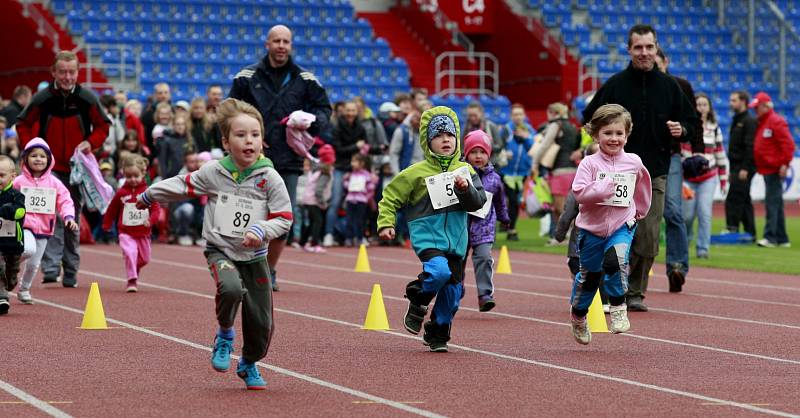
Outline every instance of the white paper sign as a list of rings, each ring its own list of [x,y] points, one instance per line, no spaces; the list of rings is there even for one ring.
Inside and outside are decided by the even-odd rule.
[[[468,214],[484,219],[488,216],[492,206],[493,193],[485,191],[486,197],[486,201],[482,208],[476,211],[472,212],[468,212]]]
[[[348,189],[349,192],[364,192],[366,189],[366,177],[362,176],[358,176],[349,178]]]
[[[144,225],[149,218],[149,210],[147,209],[140,210],[136,208],[136,203],[128,202],[130,203],[124,203],[123,212],[122,224],[125,226],[139,226]]]
[[[252,199],[226,193],[220,193],[218,197],[214,213],[214,230],[223,235],[234,237],[243,237],[247,229],[256,221],[265,219],[267,211],[267,201]]]
[[[55,188],[26,187],[22,187],[21,191],[25,197],[25,204],[26,212],[30,213],[45,214],[55,214],[56,192]]]
[[[635,189],[636,175],[632,173],[619,173],[599,172],[597,180],[602,180],[607,177],[611,178],[615,185],[615,192],[613,197],[599,204],[620,207],[630,207]]]
[[[0,237],[15,237],[17,232],[16,227],[16,221],[12,220],[8,220],[4,218],[0,218]]]
[[[454,183],[456,175],[466,178],[470,184],[472,182],[468,167],[464,166],[452,172],[446,172],[425,178],[425,181],[434,210],[451,206],[460,202],[455,194]]]

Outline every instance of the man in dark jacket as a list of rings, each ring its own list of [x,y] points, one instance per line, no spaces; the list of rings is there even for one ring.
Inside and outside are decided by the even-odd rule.
[[[666,254],[666,273],[669,283],[669,292],[680,292],[687,276],[689,268],[689,257],[687,232],[682,209],[683,203],[683,176],[680,141],[673,137],[672,141],[670,165],[666,183],[664,211]],[[661,71],[670,75],[678,84],[683,92],[693,105],[695,104],[695,94],[690,82],[686,79],[668,74],[669,60],[662,48],[658,47],[656,57],[656,64]],[[694,134],[690,139],[693,152],[698,153],[704,153],[702,120],[698,117],[694,130]]]
[[[744,232],[749,233],[755,241],[756,232],[753,207],[750,192],[752,179],[755,174],[755,167],[753,149],[756,130],[758,124],[756,119],[748,110],[748,105],[750,98],[747,92],[741,90],[732,93],[729,99],[729,105],[734,114],[730,128],[728,148],[728,158],[731,166],[730,177],[730,187],[725,201],[726,229],[730,232],[738,232],[740,223],[742,224]]]
[[[628,50],[631,60],[628,68],[612,76],[598,91],[583,113],[584,122],[590,120],[597,108],[610,103],[622,105],[632,114],[633,128],[624,150],[638,155],[649,172],[652,179],[653,196],[649,214],[640,221],[631,247],[628,298],[628,310],[647,311],[647,306],[642,302],[647,288],[649,272],[658,253],[659,239],[659,226],[663,215],[666,180],[671,160],[673,137],[686,142],[694,135],[697,118],[693,105],[671,77],[657,69],[655,63],[657,44],[655,29],[648,25],[635,25],[628,32]]]
[[[266,43],[267,55],[260,61],[244,68],[235,77],[228,97],[239,99],[251,104],[261,112],[264,122],[264,133],[265,155],[272,160],[275,168],[283,178],[290,196],[292,207],[296,208],[296,195],[297,181],[303,170],[303,158],[294,152],[287,144],[285,126],[281,124],[281,120],[296,110],[302,110],[315,115],[317,120],[307,129],[309,134],[316,136],[326,128],[331,114],[331,107],[326,92],[313,73],[309,72],[295,64],[291,58],[292,48],[292,34],[289,28],[283,25],[275,25],[268,33]],[[275,283],[275,268],[285,243],[285,237],[269,241],[268,262],[272,274],[273,289],[277,290]]]
[[[7,121],[7,127],[15,126],[18,116],[30,101],[32,94],[31,90],[28,86],[20,85],[14,89],[11,102],[4,108],[0,111],[0,115],[4,116]]]
[[[45,138],[50,146],[55,162],[52,173],[69,188],[75,207],[75,215],[80,215],[83,202],[78,188],[71,185],[69,180],[71,168],[69,162],[76,149],[87,154],[99,148],[107,138],[111,122],[94,94],[77,83],[78,69],[78,58],[73,52],[61,51],[56,56],[51,72],[55,82],[46,89],[41,90],[34,95],[28,105],[18,117],[17,130],[22,148],[35,137]],[[48,242],[41,264],[41,268],[44,275],[43,283],[55,283],[63,265],[64,272],[62,283],[64,287],[77,287],[76,275],[79,268],[79,235],[71,231],[65,233],[63,220],[58,216],[54,235]],[[79,222],[80,216],[76,216],[75,221]]]

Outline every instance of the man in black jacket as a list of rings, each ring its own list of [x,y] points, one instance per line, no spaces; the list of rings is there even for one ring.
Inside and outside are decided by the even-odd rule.
[[[309,72],[295,64],[292,59],[292,34],[289,28],[283,25],[276,25],[269,30],[266,42],[267,55],[261,61],[243,68],[235,77],[228,97],[239,99],[251,104],[261,112],[264,122],[264,134],[265,154],[273,163],[275,168],[282,177],[289,193],[293,210],[297,207],[296,202],[297,181],[303,170],[303,158],[294,152],[287,143],[285,126],[280,121],[298,109],[316,115],[316,120],[308,129],[309,134],[316,136],[325,129],[331,115],[331,107],[326,92],[313,73]],[[269,241],[268,262],[272,276],[274,290],[278,290],[275,284],[275,268],[285,243],[285,237]]]
[[[4,108],[0,111],[0,115],[4,116],[7,121],[7,127],[15,126],[18,116],[27,105],[29,103],[32,96],[32,91],[28,86],[20,85],[14,88],[11,102]]]
[[[598,91],[583,113],[583,121],[589,121],[597,108],[610,103],[622,105],[632,114],[633,128],[625,148],[627,152],[635,153],[641,158],[652,179],[653,196],[649,214],[639,222],[630,253],[627,302],[629,310],[642,311],[648,310],[643,300],[647,287],[649,272],[658,253],[659,239],[659,226],[663,215],[666,180],[671,160],[673,137],[687,142],[694,134],[697,118],[693,105],[670,76],[658,70],[655,65],[657,42],[655,29],[648,25],[635,25],[628,32],[628,51],[632,61],[627,68],[611,77]]]
[[[750,194],[751,182],[755,172],[755,167],[753,149],[755,135],[758,123],[755,117],[748,111],[749,95],[744,91],[736,91],[729,97],[729,105],[734,114],[730,128],[728,151],[728,157],[731,165],[730,178],[730,187],[725,201],[726,229],[730,232],[738,232],[740,222],[743,226],[744,232],[751,234],[755,242],[756,233],[753,208]]]

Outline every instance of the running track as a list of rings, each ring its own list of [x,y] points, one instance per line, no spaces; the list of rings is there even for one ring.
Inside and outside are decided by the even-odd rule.
[[[591,346],[580,346],[572,339],[568,324],[569,279],[563,257],[511,252],[513,275],[495,276],[497,308],[489,313],[478,313],[472,271],[467,275],[467,295],[455,320],[449,354],[429,353],[418,338],[402,330],[404,284],[418,274],[419,264],[409,250],[378,247],[368,249],[373,273],[353,273],[357,250],[340,248],[315,256],[288,247],[279,267],[281,291],[275,295],[277,329],[270,353],[261,365],[269,390],[249,393],[232,371],[221,375],[209,367],[210,348],[215,327],[212,283],[199,248],[155,245],[152,263],[144,269],[138,294],[124,294],[123,264],[117,246],[83,246],[79,289],[33,286],[34,306],[22,306],[13,298],[11,312],[1,320],[0,416],[430,416],[725,416],[800,416],[800,279],[791,276],[693,268],[683,294],[669,294],[662,271],[652,277],[648,301],[650,313],[631,313],[632,333],[620,335],[595,334]],[[99,283],[110,331],[86,331],[78,329],[91,280]],[[392,332],[361,331],[373,283],[381,283]]]

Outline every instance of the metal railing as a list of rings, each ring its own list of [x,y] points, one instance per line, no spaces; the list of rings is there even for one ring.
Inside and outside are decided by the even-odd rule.
[[[593,54],[585,54],[580,56],[579,63],[578,88],[578,97],[589,91],[596,91],[600,86],[602,79],[612,76],[615,72],[604,73],[599,71],[599,60],[608,60],[610,59],[609,55]],[[589,90],[585,90],[584,86],[587,80],[591,80],[591,87]]]
[[[492,53],[484,52],[448,51],[441,54],[435,60],[436,75],[435,84],[437,95],[458,94],[476,94],[495,95],[499,94],[499,62]],[[459,83],[468,87],[458,87]],[[442,87],[444,81],[447,87]]]
[[[18,0],[22,7],[23,16],[30,18],[37,26],[37,34],[50,40],[53,46],[53,52],[56,53],[60,51],[60,40],[58,31],[53,27],[37,8],[32,5],[35,3],[45,3],[41,1],[25,0]]]
[[[141,77],[142,67],[140,55],[141,47],[135,45],[127,44],[91,43],[93,44],[86,44],[83,48],[79,47],[73,52],[83,49],[87,57],[87,61],[83,68],[85,72],[85,87],[97,90],[119,87],[123,87],[127,90],[137,91],[141,90]],[[94,70],[102,71],[107,75],[118,72],[119,76],[119,83],[105,83],[93,81],[92,76]],[[118,51],[119,62],[104,62],[96,58],[96,53],[102,54],[103,52],[112,50]],[[133,76],[128,76],[127,70],[133,68]],[[134,61],[132,65],[128,62],[128,57],[133,57]]]

